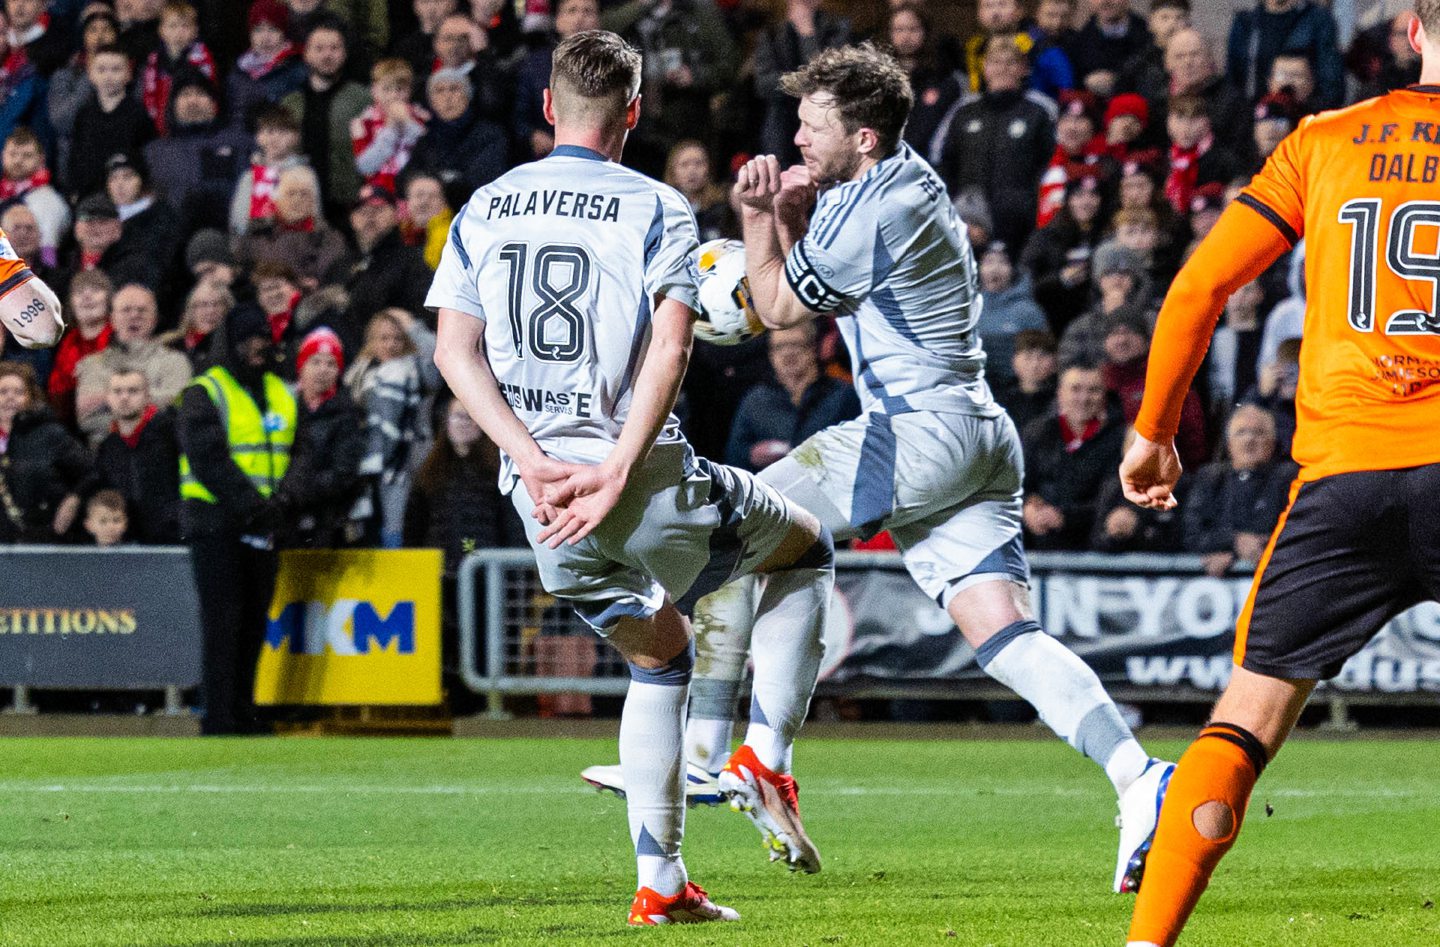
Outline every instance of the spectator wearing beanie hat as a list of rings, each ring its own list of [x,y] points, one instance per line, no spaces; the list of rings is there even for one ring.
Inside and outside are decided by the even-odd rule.
[[[1035,299],[1046,312],[1053,332],[1059,333],[1086,308],[1090,301],[1091,277],[1089,261],[1093,250],[1103,237],[1105,200],[1098,176],[1087,172],[1066,185],[1064,205],[1049,224],[1037,231],[1026,244],[1021,257],[1021,265],[1033,280]]]
[[[145,150],[145,158],[155,177],[157,194],[182,220],[185,234],[203,227],[223,228],[226,224],[234,183],[246,163],[252,146],[250,136],[242,129],[223,121],[217,89],[199,72],[186,71],[176,76],[172,84],[167,121],[169,135],[151,143]]]
[[[204,639],[202,728],[207,734],[261,732],[252,699],[255,671],[262,645],[278,562],[274,549],[275,534],[292,519],[278,489],[287,467],[298,424],[299,403],[282,381],[266,370],[271,356],[270,330],[259,308],[236,307],[215,334],[211,347],[217,363],[183,389],[176,419],[180,450],[182,534],[191,545]],[[264,428],[264,446],[257,442],[258,427]]]
[[[238,268],[229,236],[217,229],[207,228],[193,234],[186,246],[184,261],[187,269],[194,280],[216,282],[228,288],[235,283]]]
[[[358,470],[366,448],[365,417],[339,382],[344,369],[344,353],[340,338],[330,328],[320,327],[308,333],[301,342],[297,355],[299,418],[289,469],[280,488],[283,504],[292,514],[292,524],[282,532],[281,541],[286,547],[337,548],[354,544],[360,537],[360,529],[350,521],[350,511],[364,486]]]
[[[1251,146],[1248,164],[1249,169],[1257,173],[1282,140],[1295,129],[1300,116],[1298,107],[1294,99],[1288,92],[1266,94],[1255,106]]]
[[[1117,399],[1127,424],[1135,422],[1143,398],[1147,361],[1153,325],[1148,315],[1134,307],[1122,307],[1105,318],[1102,343],[1103,361],[1102,366],[1107,392]],[[1197,393],[1192,388],[1184,400],[1175,444],[1183,465],[1191,469],[1205,462],[1208,457],[1203,406]]]
[[[1097,248],[1092,259],[1092,272],[1097,299],[1090,309],[1067,326],[1060,340],[1059,361],[1063,365],[1081,362],[1098,364],[1103,358],[1103,344],[1108,318],[1123,310],[1149,316],[1150,281],[1143,256],[1111,240]]]
[[[251,42],[248,50],[238,59],[227,80],[227,94],[232,124],[246,125],[258,109],[266,104],[278,103],[284,96],[299,89],[305,80],[305,70],[297,51],[286,36],[289,20],[288,8],[279,0],[255,0],[250,9],[247,20]]]
[[[147,255],[153,260],[155,272],[152,280],[146,284],[158,291],[172,271],[178,256],[180,231],[178,216],[163,202],[157,201],[152,191],[145,163],[132,154],[118,153],[106,161],[106,193],[115,205],[122,224],[121,250]]]
[[[1142,97],[1134,93],[1124,93],[1114,97],[1106,107],[1104,119],[1105,152],[1116,161],[1122,163],[1131,160],[1146,160],[1159,155],[1154,150],[1145,148],[1139,144],[1148,127],[1150,110],[1148,102]]]

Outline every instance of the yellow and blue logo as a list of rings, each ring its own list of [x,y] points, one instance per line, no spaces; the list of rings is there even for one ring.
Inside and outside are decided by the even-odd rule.
[[[440,585],[442,558],[439,550],[299,550],[283,552],[256,680],[255,699],[258,704],[355,705],[424,705],[440,703]]]

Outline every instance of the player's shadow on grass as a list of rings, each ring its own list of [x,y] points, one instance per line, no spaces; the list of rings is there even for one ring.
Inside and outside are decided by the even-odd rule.
[[[320,902],[208,904],[188,913],[198,917],[258,917],[347,913],[362,914],[397,912],[440,912],[481,910],[503,908],[569,906],[609,904],[615,900],[598,894],[546,897],[483,896],[411,901],[378,896],[373,900],[342,902]]]
[[[498,942],[503,935],[494,929],[477,927],[458,933],[439,935],[433,933],[413,934],[382,934],[338,937],[334,933],[300,937],[251,938],[242,936],[219,941],[199,942],[186,940],[182,947],[234,947],[238,944],[247,947],[343,947],[457,947]]]

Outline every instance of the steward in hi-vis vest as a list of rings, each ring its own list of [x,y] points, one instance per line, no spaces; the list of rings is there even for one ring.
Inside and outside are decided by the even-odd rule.
[[[191,546],[204,628],[204,733],[241,733],[262,730],[253,708],[254,679],[277,567],[273,535],[286,516],[286,503],[280,485],[288,469],[299,414],[296,399],[279,377],[265,369],[272,364],[273,342],[267,319],[252,303],[233,310],[211,340],[215,366],[195,378],[181,393],[178,428],[182,532]]]

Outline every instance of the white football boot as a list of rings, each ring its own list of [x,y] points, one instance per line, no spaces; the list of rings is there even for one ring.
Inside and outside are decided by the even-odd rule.
[[[1128,788],[1119,800],[1120,812],[1116,820],[1121,833],[1113,889],[1116,893],[1134,893],[1138,891],[1168,785],[1176,764],[1152,758],[1140,777]]]
[[[725,801],[718,784],[716,776],[693,764],[687,764],[686,779],[686,806],[716,806]],[[610,792],[620,798],[625,798],[624,782],[620,765],[592,765],[581,772],[580,778],[598,790]]]

